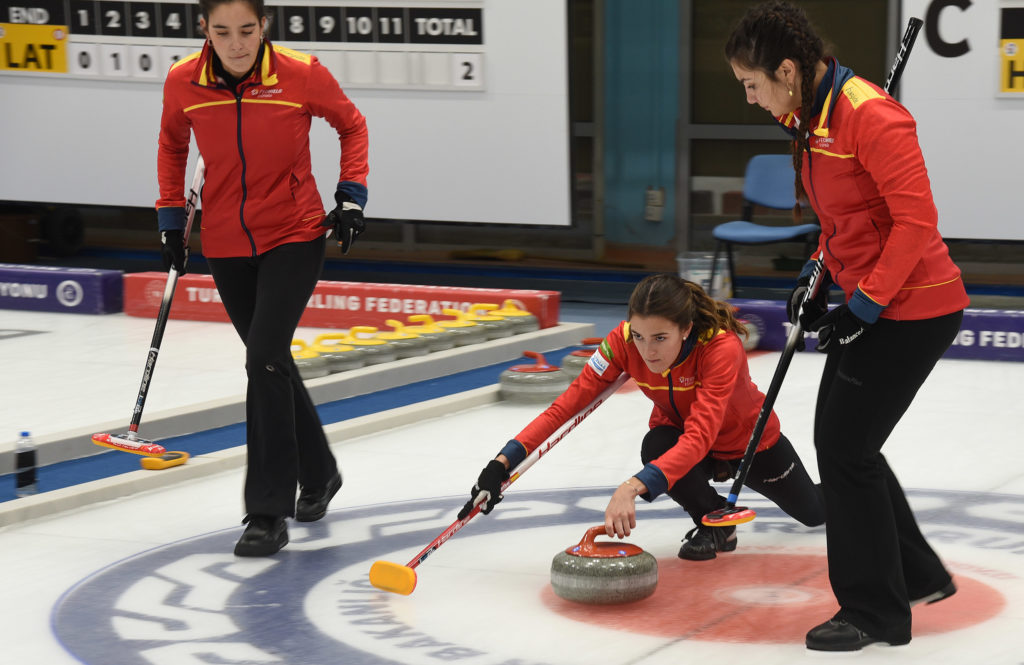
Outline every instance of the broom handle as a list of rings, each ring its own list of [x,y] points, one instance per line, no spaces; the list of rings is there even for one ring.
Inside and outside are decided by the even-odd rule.
[[[128,436],[131,437],[138,432],[143,410],[148,393],[149,386],[155,366],[169,314],[179,273],[172,264],[168,272],[168,276],[160,306],[153,335],[129,429]],[[186,223],[183,234],[183,244],[187,245],[205,173],[205,164],[201,154],[197,161],[191,187],[188,194],[185,207]]]
[[[598,396],[571,418],[565,422],[543,443],[532,451],[512,472],[507,480],[502,483],[501,488],[502,493],[544,455],[548,452],[598,407],[612,395],[630,378],[626,373],[622,373],[605,388]],[[480,512],[483,497],[479,498],[471,512],[463,519],[455,521],[411,560],[406,566],[413,570],[443,544],[462,528]]]

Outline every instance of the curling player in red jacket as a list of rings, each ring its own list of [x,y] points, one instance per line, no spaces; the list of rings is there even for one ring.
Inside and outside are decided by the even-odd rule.
[[[635,498],[651,501],[665,493],[683,507],[695,526],[689,529],[677,556],[689,560],[708,560],[737,548],[736,526],[706,527],[700,521],[708,513],[726,506],[727,502],[708,481],[724,481],[735,476],[765,398],[750,378],[745,349],[739,336],[747,333],[735,318],[730,304],[711,299],[699,285],[671,273],[649,275],[636,286],[629,300],[627,318],[600,345],[571,386],[500,451],[482,470],[459,517],[467,515],[483,493],[483,513],[487,515],[502,498],[499,486],[519,463],[570,418],[597,397],[619,375],[626,372],[653,404],[639,452],[643,467],[616,488],[605,511],[606,535],[624,537],[636,526]],[[814,527],[826,521],[819,488],[813,483],[788,439],[781,433],[779,419],[773,412],[765,427],[745,484],[768,498],[801,523]]]
[[[921,533],[900,484],[880,450],[935,365],[954,340],[969,301],[961,277],[938,230],[938,217],[912,114],[877,85],[862,78],[826,54],[823,43],[803,11],[787,2],[768,2],[751,9],[737,25],[724,51],[749,101],[769,111],[793,137],[797,198],[809,201],[822,226],[816,257],[823,259],[827,279],[842,289],[842,304],[827,312],[828,288],[820,290],[818,299],[801,306],[811,264],[800,278],[788,302],[791,320],[818,334],[818,350],[827,354],[815,408],[814,439],[828,518],[826,529],[829,578],[840,609],[832,618],[808,631],[805,644],[811,650],[852,651],[872,643],[905,644],[911,640],[911,605],[945,599],[957,590],[948,571]]]
[[[156,205],[166,267],[186,271],[188,254],[183,242],[184,206],[183,185],[191,135],[205,161],[206,179],[202,193],[201,238],[203,252],[228,315],[245,346],[247,467],[244,494],[246,527],[234,550],[238,556],[271,556],[289,541],[285,518],[312,522],[321,518],[343,482],[316,411],[291,356],[290,348],[296,327],[323,269],[326,236],[333,233],[344,254],[364,229],[368,144],[366,121],[318,58],[273,44],[266,38],[267,16],[263,0],[200,0],[200,25],[207,39],[202,50],[172,65],[165,82],[158,154],[159,199]],[[313,116],[323,118],[337,131],[341,157],[334,209],[326,215],[311,169],[309,131]]]

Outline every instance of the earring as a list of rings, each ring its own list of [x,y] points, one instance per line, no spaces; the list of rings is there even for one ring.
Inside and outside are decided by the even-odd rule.
[[[788,89],[789,96],[792,97],[793,95],[793,91],[792,89]]]

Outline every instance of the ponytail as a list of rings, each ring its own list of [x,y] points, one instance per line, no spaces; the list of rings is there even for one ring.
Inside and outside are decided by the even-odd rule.
[[[636,316],[658,316],[671,321],[684,330],[693,322],[693,332],[699,336],[713,334],[718,330],[727,330],[746,337],[748,333],[745,327],[735,318],[733,305],[710,297],[699,284],[685,279],[673,273],[660,273],[645,277],[635,288],[629,300],[627,319]]]

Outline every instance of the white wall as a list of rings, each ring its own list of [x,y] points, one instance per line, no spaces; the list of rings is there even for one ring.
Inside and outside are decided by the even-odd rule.
[[[939,229],[946,238],[1005,240],[1024,240],[1024,209],[1020,195],[1022,187],[1020,156],[1024,143],[1024,94],[1008,96],[1000,92],[1000,8],[1021,7],[1023,3],[994,0],[973,0],[966,9],[942,0],[903,0],[903,20],[914,15],[927,21],[911,54],[900,85],[900,99],[915,116],[939,214]],[[969,50],[956,57],[942,57],[928,41],[929,7],[938,18],[936,31],[943,42],[956,44],[966,39]]]

